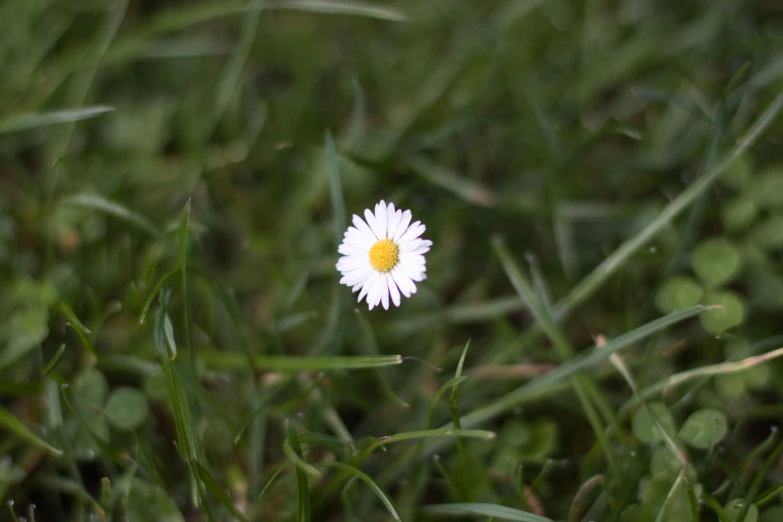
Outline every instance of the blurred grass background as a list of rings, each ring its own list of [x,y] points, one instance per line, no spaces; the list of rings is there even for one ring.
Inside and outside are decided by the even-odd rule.
[[[6,0],[0,4],[0,458],[0,519],[33,521],[374,520],[669,521],[783,521],[780,438],[783,328],[783,171],[781,110],[783,83],[783,6],[772,0],[587,0],[407,1],[362,3],[334,0],[175,1],[123,0]],[[338,281],[336,250],[347,220],[382,199],[408,209],[427,225],[429,277],[399,309],[366,311]]]

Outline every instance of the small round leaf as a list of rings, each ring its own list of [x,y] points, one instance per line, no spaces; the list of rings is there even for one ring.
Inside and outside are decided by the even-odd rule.
[[[145,522],[152,520],[159,522],[184,522],[185,519],[177,507],[175,500],[161,487],[138,478],[133,478],[128,491],[127,516],[128,522]]]
[[[760,174],[751,181],[747,188],[747,194],[756,204],[760,208],[770,208],[783,206],[783,169],[779,167],[775,167]]]
[[[657,424],[651,415],[651,412],[660,423],[667,434],[672,435],[675,431],[673,418],[663,402],[659,402],[649,403],[648,407],[643,406],[637,411],[632,423],[633,432],[639,440],[649,443],[665,440]]]
[[[99,370],[92,366],[88,366],[82,370],[76,379],[73,388],[73,403],[78,412],[84,417],[88,419],[100,414],[106,399],[108,388],[108,384],[105,377]]]
[[[732,374],[728,374],[716,376],[714,380],[714,385],[716,390],[721,397],[727,400],[735,399],[740,397],[745,393],[746,389],[745,382],[742,375],[738,373],[734,373]]]
[[[729,501],[723,509],[731,522],[757,522],[758,518],[758,510],[755,505],[751,505],[750,508],[745,516],[743,521],[738,520],[739,515],[745,503],[744,499],[737,498]]]
[[[755,390],[765,390],[773,379],[772,369],[769,365],[761,364],[748,369],[741,374],[746,387]]]
[[[701,242],[694,249],[692,255],[692,267],[700,280],[706,287],[714,287],[730,281],[739,271],[741,258],[738,249],[729,241],[723,238],[712,238]]]
[[[750,233],[751,240],[756,246],[763,250],[775,250],[783,247],[783,215],[777,214],[771,216],[762,222],[753,227]]]
[[[721,308],[712,309],[700,314],[699,319],[704,329],[711,334],[718,334],[730,328],[741,324],[744,320],[744,304],[741,298],[734,293],[729,291],[715,291],[706,293],[702,303],[709,306],[717,305]]]
[[[747,198],[739,198],[723,206],[721,210],[721,217],[722,223],[725,229],[730,232],[737,232],[745,229],[752,223],[758,214],[758,209],[752,200]]]
[[[695,448],[704,449],[712,447],[724,437],[727,431],[727,422],[725,416],[719,411],[712,409],[703,409],[695,412],[687,419],[679,433],[679,437],[684,441]]]
[[[685,276],[674,276],[665,281],[656,294],[655,299],[655,304],[659,311],[663,313],[669,313],[676,310],[681,310],[696,305],[702,297],[704,292],[702,288],[693,278]]]
[[[117,428],[123,430],[131,430],[142,424],[146,418],[149,412],[147,401],[145,395],[137,389],[130,387],[121,387],[112,392],[106,406],[106,415],[109,421]]]

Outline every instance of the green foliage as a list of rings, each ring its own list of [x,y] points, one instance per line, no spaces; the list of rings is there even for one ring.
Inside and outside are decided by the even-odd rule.
[[[632,424],[633,433],[639,440],[649,443],[665,440],[660,428],[662,427],[665,433],[671,436],[675,433],[674,419],[665,404],[658,402],[654,402],[640,408],[634,416]]]
[[[689,277],[683,276],[675,276],[666,280],[658,290],[655,297],[655,304],[657,309],[663,313],[668,313],[678,310],[686,309],[699,303],[704,293],[703,289],[696,281]]]
[[[727,240],[723,238],[711,238],[700,243],[694,247],[692,257],[693,270],[704,285],[709,288],[721,285],[730,281],[739,272],[741,257],[739,251]]]
[[[704,305],[716,307],[706,312],[700,316],[700,320],[703,326],[708,333],[717,334],[723,331],[743,323],[745,316],[745,306],[741,297],[735,293],[730,291],[711,291],[706,294],[702,301]]]
[[[140,426],[146,419],[149,412],[146,398],[143,393],[134,388],[128,387],[120,387],[112,392],[105,407],[107,419],[117,428],[123,430],[131,430]]]
[[[576,3],[528,1],[452,2],[313,0],[220,1],[32,0],[0,3],[0,451],[0,496],[10,520],[209,522],[227,520],[468,520],[678,522],[781,519],[775,467],[783,447],[770,429],[779,413],[783,273],[782,52],[772,2],[659,2],[651,0]],[[412,212],[434,244],[427,256],[427,277],[398,309],[368,311],[339,281],[336,250],[352,217],[382,198]]]
[[[678,437],[693,447],[703,449],[707,449],[718,443],[727,434],[727,421],[723,413],[717,410],[703,409],[695,412],[686,420],[679,432]]]

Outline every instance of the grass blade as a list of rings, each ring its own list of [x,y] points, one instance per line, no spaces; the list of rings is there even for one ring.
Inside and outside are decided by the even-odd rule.
[[[425,514],[448,516],[475,516],[490,517],[501,520],[521,522],[553,522],[551,519],[530,513],[495,504],[483,503],[454,503],[450,504],[429,505],[422,508]]]
[[[326,14],[353,15],[381,20],[399,22],[406,21],[407,17],[400,11],[395,9],[366,3],[349,1],[321,0],[286,0],[269,2],[265,5],[271,9],[285,9],[305,11]]]
[[[779,94],[770,104],[749,130],[737,141],[737,145],[709,168],[693,183],[663,209],[659,215],[635,235],[624,242],[585,277],[560,301],[556,304],[553,315],[555,320],[559,321],[569,316],[572,311],[590,297],[634,255],[713,185],[718,178],[725,172],[735,159],[751,147],[769,127],[783,107],[783,94]],[[519,345],[513,345],[494,357],[494,361],[507,359],[517,351]],[[540,333],[539,326],[535,325],[530,328],[528,335]]]
[[[115,107],[105,106],[93,106],[74,109],[68,109],[32,114],[24,114],[8,117],[0,121],[0,135],[13,132],[32,129],[44,126],[54,125],[68,123],[90,119],[115,110]]]
[[[294,372],[310,370],[326,371],[331,370],[350,370],[374,368],[402,364],[402,356],[398,355],[382,356],[322,356],[324,357],[259,355],[255,355],[250,357],[253,367],[258,370],[273,370],[283,372]],[[208,368],[226,370],[247,368],[248,359],[244,354],[224,352],[208,352],[200,355],[200,358]]]
[[[182,290],[183,314],[186,345],[190,355],[191,370],[195,375],[196,371],[196,355],[193,347],[192,336],[191,315],[188,294],[188,274],[187,270],[188,258],[188,230],[191,202],[191,198],[189,198],[184,207],[181,215],[179,241],[180,267]]]
[[[158,282],[145,303],[139,320],[140,324],[144,324],[149,310],[155,298],[164,286],[168,284],[180,271],[180,267],[177,268],[169,272],[158,281]]]
[[[357,309],[355,313],[359,321],[360,326],[364,339],[365,345],[372,356],[376,356],[381,352],[377,344],[377,340],[370,324],[365,315]],[[403,407],[409,407],[409,405],[395,393],[382,372],[375,370],[375,374],[383,394],[394,403]]]
[[[579,356],[528,382],[500,398],[461,417],[462,426],[473,427],[487,421],[507,411],[513,410],[521,404],[571,386],[563,380],[577,371],[591,367],[603,362],[612,354],[630,346],[643,339],[677,323],[693,317],[703,312],[706,308],[702,306],[696,306],[685,310],[671,313],[623,335],[613,339],[600,350],[594,349],[583,356]],[[436,452],[440,444],[432,444],[427,446],[427,453]]]
[[[634,397],[621,408],[621,412],[627,410],[638,403],[640,399],[646,399],[695,379],[706,378],[712,376],[722,375],[745,371],[750,368],[777,358],[783,356],[783,347],[763,354],[748,357],[739,361],[728,362],[712,365],[705,366],[673,375],[662,380],[640,391],[639,397]]]
[[[108,199],[98,194],[84,193],[80,193],[67,196],[60,202],[65,205],[73,205],[101,211],[130,223],[150,234],[154,236],[160,236],[160,233],[150,220],[143,216],[114,201]]]
[[[386,493],[367,475],[355,467],[341,462],[325,462],[324,465],[337,468],[344,471],[365,482],[372,490],[381,501],[394,519],[399,522],[402,520],[397,512],[393,503]]]
[[[435,163],[421,156],[417,156],[409,160],[408,164],[412,170],[430,182],[454,194],[465,202],[478,206],[490,208],[495,206],[497,197],[493,192],[468,178],[462,177],[443,166]]]
[[[197,462],[194,462],[194,466],[200,479],[206,488],[215,498],[218,502],[231,512],[234,517],[244,522],[248,522],[248,518],[241,512],[237,508],[233,501],[207,469]]]
[[[302,457],[302,450],[296,432],[291,424],[287,420],[286,425],[287,436],[284,446],[284,451],[289,458],[294,463],[295,468],[297,491],[297,522],[310,522],[311,516],[310,494],[307,475],[310,473],[317,477],[321,476],[320,472],[305,462]]]
[[[63,451],[49,444],[30,429],[21,421],[2,406],[0,406],[0,424],[13,434],[36,446],[40,447],[44,449],[54,456],[59,456],[63,455]]]
[[[51,372],[57,364],[64,353],[66,345],[63,343],[52,358],[44,367],[41,372],[44,376]]]

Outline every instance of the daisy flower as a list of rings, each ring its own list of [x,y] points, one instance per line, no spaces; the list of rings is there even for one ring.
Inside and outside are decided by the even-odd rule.
[[[348,228],[338,251],[342,255],[335,267],[344,275],[339,282],[352,288],[353,293],[359,290],[358,303],[365,297],[370,310],[380,304],[388,311],[390,298],[395,306],[400,306],[401,295],[409,297],[417,291],[416,284],[426,278],[426,267],[424,255],[430,248],[433,242],[419,238],[426,228],[419,220],[411,224],[411,211],[396,209],[392,203],[387,204],[382,200],[375,207],[374,213],[367,208],[364,212],[365,220],[353,214],[353,226]]]

